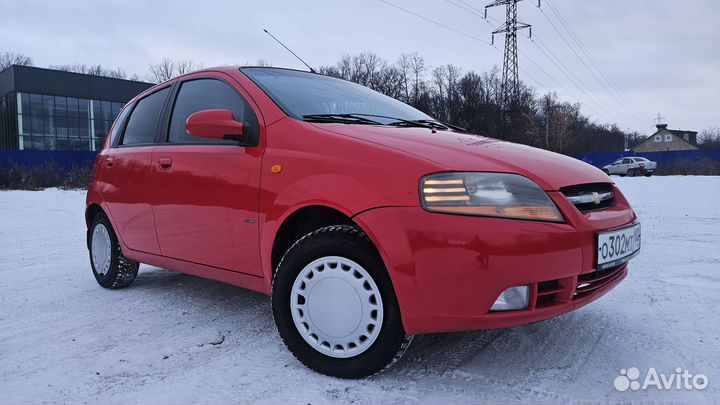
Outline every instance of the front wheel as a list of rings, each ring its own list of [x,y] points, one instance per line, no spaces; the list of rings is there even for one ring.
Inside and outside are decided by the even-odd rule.
[[[102,287],[113,289],[125,287],[132,283],[137,275],[139,267],[139,263],[126,258],[122,253],[117,237],[111,225],[109,220],[105,214],[100,213],[96,215],[88,232],[88,245],[91,265],[94,276],[96,280]]]
[[[413,338],[405,334],[398,305],[389,276],[379,255],[365,233],[353,226],[337,225],[319,229],[303,237],[288,250],[278,266],[273,282],[272,304],[274,318],[279,332],[287,347],[298,360],[311,369],[330,376],[345,378],[363,378],[381,371],[401,357]]]

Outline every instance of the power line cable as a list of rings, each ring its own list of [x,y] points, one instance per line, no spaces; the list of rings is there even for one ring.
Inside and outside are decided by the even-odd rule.
[[[456,7],[473,14],[481,18],[484,18],[482,14],[479,14],[479,10],[478,10],[473,7],[467,7],[456,3],[451,0],[446,0],[446,2],[450,3]],[[461,0],[457,0],[464,4],[468,4]]]
[[[486,44],[491,46],[491,43],[474,36],[461,31],[446,25],[430,19],[411,11],[401,7],[386,0],[380,0],[380,1],[398,9],[407,13],[415,16],[433,24],[454,32],[469,38]]]
[[[531,41],[541,52],[578,90],[583,95],[597,107],[605,113],[606,117],[611,117],[615,114],[610,113],[605,107],[602,102],[598,101],[591,93],[588,86],[570,70],[561,59],[555,55],[549,47],[543,43],[539,37],[535,34],[535,38],[531,38]]]
[[[604,79],[607,83],[622,100],[621,104],[634,110],[635,114],[644,115],[615,85],[608,75],[597,61],[589,50],[567,22],[558,9],[548,0],[546,0],[546,3],[557,18],[583,53]]]
[[[538,8],[545,19],[547,20],[563,41],[582,64],[591,74],[611,97],[619,104],[623,104],[609,89],[605,84],[591,68],[570,43],[565,36],[556,25],[541,8]],[[616,110],[622,113],[635,115],[629,111],[625,110]],[[631,117],[641,122],[643,120],[636,116]],[[552,52],[549,47],[547,48]]]
[[[552,81],[560,88],[566,92],[570,97],[574,99],[578,102],[585,108],[598,117],[605,119],[609,122],[613,122],[606,113],[602,113],[597,110],[588,103],[582,104],[581,101],[582,99],[576,95],[573,91],[571,91],[560,82],[551,75],[537,63],[528,55],[520,49],[520,54],[524,57],[540,71]],[[524,71],[525,75],[527,73]]]

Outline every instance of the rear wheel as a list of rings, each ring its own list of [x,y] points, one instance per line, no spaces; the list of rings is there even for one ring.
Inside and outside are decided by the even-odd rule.
[[[137,275],[139,267],[139,263],[126,258],[122,253],[118,240],[107,216],[102,213],[98,213],[95,217],[88,234],[88,245],[91,265],[94,276],[96,280],[102,287],[114,289],[125,287],[132,283]]]
[[[399,308],[390,279],[381,259],[366,234],[354,226],[340,225],[322,228],[303,237],[288,250],[278,266],[273,282],[272,302],[274,318],[279,332],[287,347],[298,360],[311,369],[327,375],[343,378],[361,378],[377,373],[401,357],[413,338],[404,333]]]
[[[645,173],[645,177],[651,177],[652,175],[652,173]]]

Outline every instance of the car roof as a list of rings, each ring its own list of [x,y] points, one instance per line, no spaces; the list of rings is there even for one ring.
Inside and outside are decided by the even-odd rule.
[[[241,71],[245,68],[257,68],[270,69],[300,72],[322,76],[327,76],[316,72],[310,72],[306,70],[295,69],[280,67],[259,66],[245,65],[228,65],[222,66],[209,67],[189,72],[172,78],[166,81],[156,84],[140,93],[127,103],[134,102],[151,94],[157,91],[162,87],[183,79],[184,77],[199,73],[208,72],[217,72],[228,73],[228,74]]]

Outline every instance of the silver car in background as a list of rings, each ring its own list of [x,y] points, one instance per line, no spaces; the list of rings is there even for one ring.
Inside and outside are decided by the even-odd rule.
[[[604,172],[609,175],[631,176],[642,175],[649,177],[657,171],[657,163],[642,157],[623,157],[610,164],[603,167]]]

